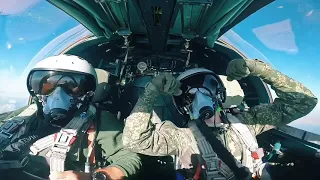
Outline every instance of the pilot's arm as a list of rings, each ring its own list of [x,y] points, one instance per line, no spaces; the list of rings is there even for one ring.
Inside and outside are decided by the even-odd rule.
[[[107,161],[111,163],[107,168],[103,168],[98,170],[104,172],[110,176],[110,179],[122,179],[119,177],[131,177],[137,175],[142,166],[141,161],[139,155],[135,153],[124,148],[122,142],[122,136],[123,124],[112,114],[106,111],[101,111],[101,118],[98,136],[97,137],[97,145],[101,146],[102,152],[103,157],[107,158]]]
[[[256,135],[257,135],[275,126],[279,126],[287,124],[310,113],[313,110],[317,103],[317,98],[312,93],[312,92],[303,85],[295,80],[274,69],[269,65],[258,60],[249,60],[237,59],[230,62],[227,69],[228,80],[238,79],[238,80],[249,75],[257,76],[261,78],[265,83],[269,84],[276,93],[278,97],[274,101],[272,104],[261,104],[250,108],[241,114],[239,118],[246,124],[250,125],[254,130]]]
[[[152,80],[152,82],[147,85],[143,94],[141,95],[132,112],[126,120],[126,122],[123,134],[123,144],[129,149],[135,152],[139,153],[153,156],[180,155],[182,147],[186,147],[191,143],[190,135],[192,133],[187,130],[189,129],[183,129],[176,127],[173,123],[169,121],[165,121],[160,123],[154,124],[151,121],[153,107],[157,97],[160,95],[160,92],[164,92],[168,94],[175,95],[179,94],[181,90],[179,89],[180,83],[176,81],[174,77],[167,74],[161,74]]]

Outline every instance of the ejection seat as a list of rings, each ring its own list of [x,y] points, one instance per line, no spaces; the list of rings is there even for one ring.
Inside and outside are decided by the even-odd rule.
[[[225,108],[234,108],[238,107],[243,104],[242,103],[244,98],[244,92],[241,87],[238,81],[237,80],[229,81],[227,80],[227,76],[221,75],[219,75],[220,78],[226,90],[226,99],[222,106]]]
[[[113,103],[115,103],[115,99],[113,98],[117,97],[117,92],[116,83],[117,77],[112,74],[102,69],[95,68],[95,69],[97,76],[97,86],[95,92],[95,94],[92,101],[97,104],[100,109],[109,111],[115,114],[117,113],[117,111],[115,107],[114,109]]]

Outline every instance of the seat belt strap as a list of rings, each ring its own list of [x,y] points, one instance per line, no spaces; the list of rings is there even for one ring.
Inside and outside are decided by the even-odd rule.
[[[84,112],[79,115],[81,116],[74,117],[65,127],[61,129],[59,133],[56,134],[56,137],[53,145],[51,149],[52,150],[47,153],[49,154],[46,155],[50,157],[50,171],[63,172],[65,169],[65,161],[68,153],[73,143],[76,139],[79,132],[82,133],[86,133],[92,121],[95,117],[96,113],[96,109],[94,106],[90,105],[87,112]]]
[[[230,135],[234,138],[232,139],[238,139],[241,144],[243,153],[243,157],[242,164],[247,167],[248,167],[251,172],[255,174],[261,164],[263,163],[261,159],[264,155],[263,150],[262,148],[259,148],[258,144],[255,138],[252,134],[251,132],[245,124],[241,123],[241,121],[236,117],[231,114],[227,113],[227,118],[230,123],[231,131]]]
[[[96,161],[95,156],[95,148],[96,147],[92,146],[91,142],[92,144],[95,139],[94,137],[95,135],[95,128],[93,124],[91,124],[87,132],[88,132],[88,149],[89,153],[91,150],[90,156],[89,154],[90,158],[89,156],[90,162],[91,164],[95,164]]]
[[[251,177],[251,174],[249,170],[246,170],[246,167],[243,167],[233,156],[219,140],[215,136],[212,132],[211,129],[207,126],[205,122],[200,120],[197,120],[197,125],[199,129],[211,146],[214,151],[223,162],[234,172],[235,176],[239,179],[246,179]]]
[[[0,157],[2,158],[3,157],[7,159],[6,161],[0,160],[0,170],[14,168],[22,168],[21,164],[25,164],[21,162],[29,162],[24,160],[23,161],[19,161],[16,159],[21,159],[21,157],[25,158],[29,157],[27,153],[29,153],[30,145],[37,142],[37,141],[41,140],[41,138],[46,136],[55,132],[57,132],[58,129],[50,126],[46,126],[30,134],[26,135],[25,135],[18,140],[8,145],[4,150],[0,152]],[[36,154],[37,146],[35,146],[33,151],[34,151],[36,155],[37,153]],[[19,164],[18,162],[20,162],[20,166]],[[33,152],[30,153],[33,154]]]
[[[26,166],[26,165],[29,161],[28,157],[27,156],[25,157],[20,161],[18,160],[0,160],[0,168],[1,170],[14,169],[22,168]]]
[[[232,115],[228,113],[227,116],[228,121],[231,123],[230,125],[232,129],[236,134],[242,141],[247,147],[250,151],[255,151],[257,148],[258,150],[258,145],[255,139],[250,131],[247,126],[240,122],[239,119]]]
[[[207,179],[218,179],[222,180],[223,178],[225,179],[229,179],[233,177],[234,175],[232,171],[227,167],[224,162],[222,162],[214,151],[211,146],[203,135],[200,130],[194,122],[189,122],[189,129],[192,130],[192,134],[193,134],[197,142],[197,144],[201,153],[201,155],[204,160],[206,164],[206,173]]]
[[[54,138],[55,134],[51,134],[53,135],[46,136],[38,140],[32,145],[31,144],[30,150],[30,154],[35,155],[36,155],[43,150],[51,146],[54,140]]]

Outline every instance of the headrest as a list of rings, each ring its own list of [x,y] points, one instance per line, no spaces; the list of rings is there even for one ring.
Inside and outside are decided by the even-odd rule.
[[[221,75],[219,75],[220,78],[226,89],[226,100],[223,104],[223,107],[226,108],[233,108],[238,106],[241,105],[242,102],[244,98],[244,93],[238,81],[237,80],[229,81],[227,80],[227,76]]]
[[[113,75],[106,71],[102,69],[99,69],[95,68],[95,69],[97,76],[97,84],[95,92],[95,94],[92,101],[95,103],[104,101],[107,97],[108,96],[111,89],[112,79],[112,77]]]

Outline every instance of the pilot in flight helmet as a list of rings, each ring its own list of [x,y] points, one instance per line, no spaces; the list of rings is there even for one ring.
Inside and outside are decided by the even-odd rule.
[[[203,68],[194,68],[186,71],[180,74],[177,78],[181,84],[182,95],[173,97],[173,102],[179,113],[184,115],[188,114],[191,119],[199,119],[204,120],[209,119],[214,116],[215,112],[220,105],[225,99],[225,89],[223,84],[221,80],[218,75],[211,71],[207,69]]]
[[[73,110],[77,109],[78,106],[86,104],[85,100],[92,97],[97,85],[97,76],[94,68],[85,60],[77,56],[71,55],[59,55],[55,56],[49,57],[37,63],[34,68],[32,68],[27,77],[27,87],[30,94],[38,99],[42,103],[44,116],[50,116],[54,120],[65,118]]]

